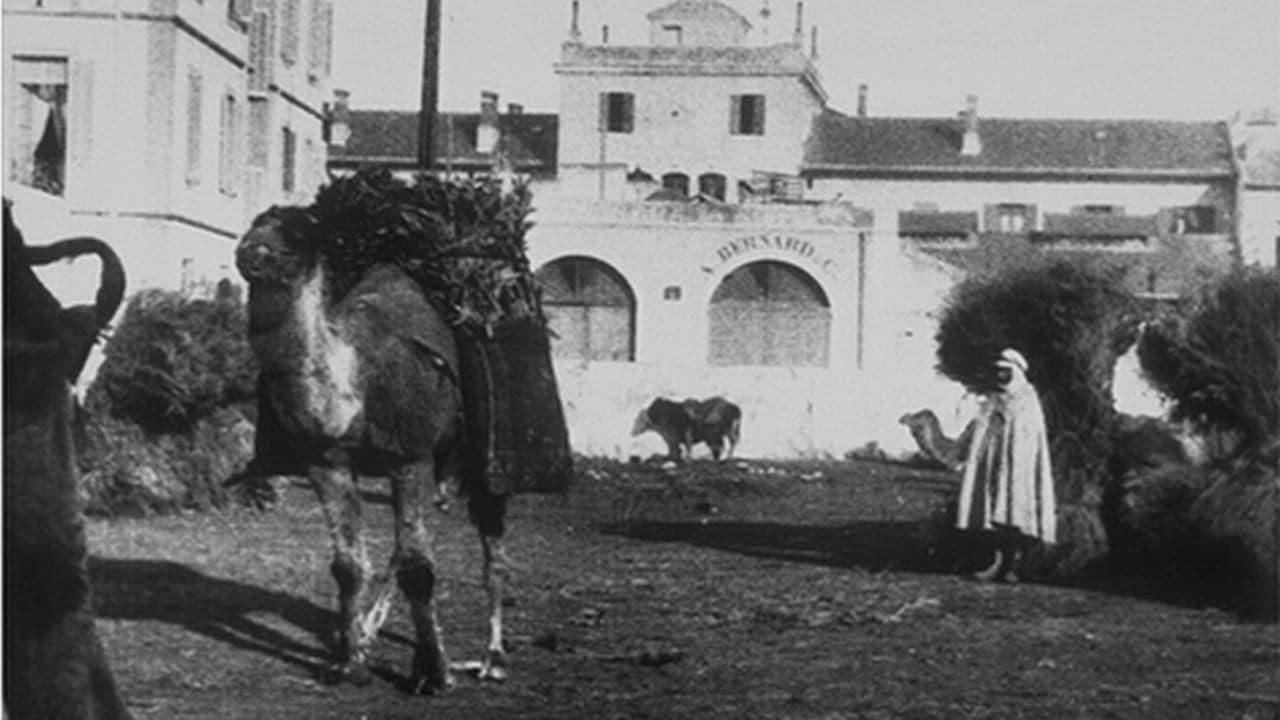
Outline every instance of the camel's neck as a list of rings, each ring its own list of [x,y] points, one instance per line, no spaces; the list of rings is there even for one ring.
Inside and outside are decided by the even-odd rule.
[[[325,303],[325,275],[322,267],[318,267],[310,279],[282,293],[273,312],[276,322],[274,327],[260,327],[251,340],[275,402],[282,402],[318,422],[325,432],[332,434],[344,432],[359,411],[359,397],[356,386],[358,375],[358,358],[355,350],[329,316]]]

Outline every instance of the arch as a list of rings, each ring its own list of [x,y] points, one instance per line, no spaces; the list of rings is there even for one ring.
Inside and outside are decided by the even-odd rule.
[[[667,172],[662,177],[662,185],[664,189],[673,190],[677,192],[684,197],[688,197],[690,188],[690,180],[687,174],[680,172]]]
[[[699,194],[722,201],[726,200],[727,179],[725,175],[713,172],[709,172],[703,174],[698,177],[698,184]]]
[[[831,307],[828,297],[820,285],[811,275],[791,264],[771,259],[747,263],[724,276],[712,295],[708,308],[710,334],[708,360],[710,365],[734,365],[827,367],[829,359],[831,324]]]
[[[634,292],[620,273],[610,265],[590,257],[574,255],[556,259],[543,265],[536,273],[543,295],[543,308],[553,333],[552,350],[555,357],[583,361],[635,361],[635,326],[636,304]]]

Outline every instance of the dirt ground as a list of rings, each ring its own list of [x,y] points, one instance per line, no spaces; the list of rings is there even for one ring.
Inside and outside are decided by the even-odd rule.
[[[1274,718],[1280,716],[1280,638],[1275,625],[1251,623],[1140,584],[1109,580],[1058,586],[1032,580],[1016,585],[987,585],[964,577],[982,558],[969,540],[940,531],[955,482],[945,474],[875,463],[690,463],[670,473],[656,466],[583,461],[576,486],[567,496],[521,496],[512,503],[508,550],[517,565],[507,617],[512,677],[499,685],[460,675],[456,689],[440,697],[412,697],[403,692],[412,632],[400,601],[373,652],[377,679],[367,687],[329,686],[319,681],[336,615],[326,533],[318,506],[305,486],[289,486],[280,505],[262,514],[246,510],[135,520],[92,521],[90,527],[99,627],[128,703],[138,718],[369,718],[823,718]],[[484,595],[479,580],[479,544],[461,508],[437,517],[441,620],[453,660],[479,658],[485,639]],[[388,557],[390,512],[383,486],[371,482],[367,510],[378,563]]]

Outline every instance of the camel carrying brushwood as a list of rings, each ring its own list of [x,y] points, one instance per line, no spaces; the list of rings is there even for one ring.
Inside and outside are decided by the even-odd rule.
[[[320,500],[335,544],[332,571],[339,588],[340,622],[334,679],[368,682],[367,649],[387,615],[394,580],[408,600],[416,636],[410,690],[418,694],[444,690],[452,681],[436,618],[435,577],[428,518],[432,486],[455,480],[481,537],[490,629],[487,653],[479,667],[483,678],[502,679],[507,672],[502,623],[503,579],[507,570],[502,545],[507,498],[516,491],[562,491],[572,472],[567,433],[551,364],[549,343],[538,292],[523,252],[527,193],[502,194],[496,182],[446,183],[424,176],[411,186],[382,171],[363,171],[324,187],[310,207],[273,208],[257,218],[237,249],[237,267],[249,283],[249,341],[260,363],[259,415],[253,468],[264,474],[307,474]],[[358,476],[389,477],[395,521],[395,549],[386,574],[372,572],[362,525]]]

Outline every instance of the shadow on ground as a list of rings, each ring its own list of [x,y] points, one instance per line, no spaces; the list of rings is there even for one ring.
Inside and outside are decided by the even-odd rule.
[[[653,542],[677,542],[755,557],[844,568],[858,567],[875,573],[887,570],[949,574],[976,570],[991,547],[988,540],[980,536],[941,530],[925,522],[866,521],[834,526],[817,526],[756,522],[680,522],[634,521],[605,531],[639,540]]]
[[[179,563],[157,560],[104,559],[97,557],[89,559],[96,615],[105,619],[156,621],[174,624],[235,647],[274,657],[318,674],[322,672],[329,654],[329,634],[338,622],[336,614],[298,596],[266,590],[234,581],[210,576]],[[319,641],[313,644],[301,642],[251,616],[263,614],[277,617]]]

